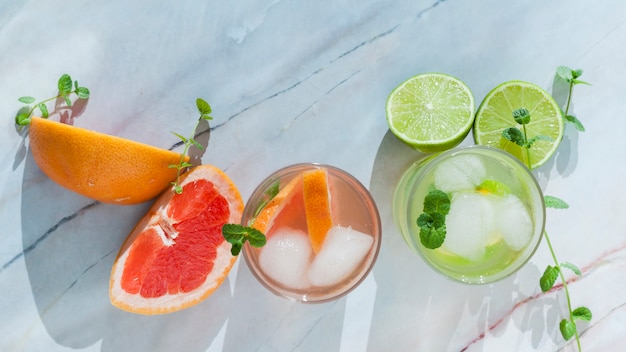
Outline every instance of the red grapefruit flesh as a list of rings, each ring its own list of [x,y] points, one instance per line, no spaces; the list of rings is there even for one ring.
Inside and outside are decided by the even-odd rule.
[[[169,190],[162,194],[126,239],[113,266],[110,283],[110,298],[113,305],[127,311],[144,314],[161,314],[177,311],[198,304],[216,290],[227,276],[237,257],[231,256],[231,246],[222,236],[221,227],[227,223],[240,223],[244,204],[235,185],[221,170],[209,165],[202,165],[192,169],[181,177],[182,195]]]

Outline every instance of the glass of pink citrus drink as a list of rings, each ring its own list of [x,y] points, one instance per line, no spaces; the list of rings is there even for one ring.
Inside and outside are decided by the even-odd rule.
[[[242,218],[242,225],[256,228],[266,235],[267,242],[262,248],[255,248],[246,243],[243,249],[246,262],[258,281],[273,293],[294,301],[316,303],[330,301],[346,295],[364,280],[375,263],[381,245],[381,225],[377,208],[368,190],[355,178],[341,169],[327,165],[307,163],[292,165],[281,169],[268,176],[253,192],[245,207]]]

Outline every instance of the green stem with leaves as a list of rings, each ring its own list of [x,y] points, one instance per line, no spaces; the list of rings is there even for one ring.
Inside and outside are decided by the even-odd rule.
[[[32,114],[36,108],[40,110],[42,118],[49,118],[49,112],[46,103],[62,97],[68,107],[72,107],[72,102],[70,98],[70,94],[75,94],[80,99],[88,99],[90,94],[89,88],[79,86],[78,81],[73,81],[70,75],[64,73],[59,79],[57,84],[59,93],[58,95],[35,103],[36,99],[31,96],[23,96],[17,99],[22,103],[26,104],[27,108],[30,104],[34,103],[27,113],[18,113],[15,118],[16,125],[25,126],[30,124]]]
[[[204,100],[200,98],[197,98],[196,105],[200,115],[195,125],[191,136],[187,138],[175,132],[173,134],[182,140],[184,144],[184,149],[178,164],[169,165],[170,168],[174,168],[178,171],[175,180],[171,184],[173,185],[175,193],[180,194],[184,191],[183,190],[180,184],[180,178],[184,170],[193,165],[188,162],[187,154],[191,145],[195,145],[198,149],[203,150],[203,146],[195,140],[195,135],[199,125],[202,120],[212,120],[210,114],[212,110],[209,104]]]
[[[565,268],[572,270],[576,275],[582,276],[581,270],[571,263],[560,263],[557,258],[548,233],[544,230],[544,236],[555,266],[548,265],[539,281],[541,289],[544,293],[553,288],[558,278],[562,283],[567,302],[568,315],[568,319],[562,319],[559,325],[560,332],[565,340],[575,337],[579,352],[582,351],[580,339],[576,324],[576,320],[590,321],[592,317],[591,311],[585,307],[572,308],[572,303],[566,279],[562,269]],[[545,140],[550,138],[540,135],[529,138],[527,133],[526,124],[530,123],[531,117],[530,112],[523,107],[513,111],[512,116],[516,123],[522,125],[522,131],[516,127],[511,127],[503,130],[502,136],[506,139],[517,144],[526,149],[527,161],[526,159],[528,169],[532,171],[532,164],[530,160],[530,149],[536,140]],[[568,115],[571,99],[572,89],[575,83],[585,83],[576,79],[582,74],[582,70],[573,70],[561,67],[557,71],[560,77],[564,78],[570,84],[565,111],[563,113],[565,120],[573,123],[579,131],[584,131],[584,127],[576,117]],[[549,196],[544,196],[545,208],[565,209],[569,207],[565,202],[555,197]]]
[[[569,291],[566,280],[562,271],[563,270],[558,270],[559,277],[562,283],[566,298],[568,308],[569,316],[569,320],[570,324],[574,324],[573,334],[576,340],[579,351],[582,351],[581,344],[578,332],[575,326],[575,318],[573,312]],[[559,262],[557,258],[549,237],[547,231],[544,231],[544,236],[556,268],[557,267],[561,268]],[[564,337],[566,336],[562,331],[567,328],[560,326],[561,333]],[[563,322],[560,324],[563,325]]]

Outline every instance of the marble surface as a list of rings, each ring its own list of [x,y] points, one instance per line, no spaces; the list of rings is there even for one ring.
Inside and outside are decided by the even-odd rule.
[[[595,313],[592,322],[580,324],[584,351],[624,351],[623,327],[626,320],[626,218],[622,214],[626,206],[623,115],[626,74],[626,7],[622,1],[455,0],[377,1],[122,1],[35,1],[5,0],[0,3],[0,161],[0,221],[3,225],[0,237],[0,351],[571,351],[576,346],[561,339],[557,323],[565,313],[566,304],[562,288],[542,295],[537,281],[551,257],[544,242],[524,269],[504,281],[482,286],[459,285],[434,273],[403,242],[391,218],[390,202],[393,187],[404,168],[423,155],[404,146],[387,129],[384,106],[388,93],[403,80],[417,73],[437,71],[456,75],[470,86],[478,103],[497,84],[514,79],[531,81],[551,91],[557,65],[584,69],[583,79],[593,84],[575,88],[573,111],[588,128],[583,134],[568,126],[559,153],[535,173],[545,193],[565,199],[571,206],[567,211],[548,211],[547,226],[559,259],[583,267],[584,277],[569,281],[574,306],[586,305]],[[88,103],[71,110],[56,111],[51,118],[73,117],[76,125],[166,148],[181,149],[171,131],[187,133],[196,121],[195,98],[204,97],[214,109],[210,130],[199,138],[208,148],[194,159],[221,167],[237,184],[245,200],[268,173],[287,164],[310,161],[331,164],[349,171],[371,190],[380,210],[384,236],[378,262],[366,281],[348,296],[329,304],[299,305],[274,296],[256,282],[241,257],[224,284],[208,299],[193,308],[168,315],[147,317],[123,312],[111,306],[108,296],[109,273],[115,256],[124,238],[150,205],[118,206],[101,204],[61,188],[40,172],[28,150],[28,137],[15,129],[13,119],[20,106],[18,96],[45,97],[55,93],[57,78],[67,72],[92,91]],[[463,144],[474,143],[470,135]]]

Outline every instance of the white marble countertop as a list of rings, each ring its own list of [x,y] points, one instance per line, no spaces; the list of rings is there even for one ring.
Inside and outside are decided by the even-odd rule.
[[[457,76],[470,86],[478,103],[497,84],[514,79],[531,81],[551,91],[557,65],[584,69],[583,79],[593,84],[574,88],[573,112],[586,124],[584,134],[568,125],[563,143],[555,158],[535,172],[544,191],[570,203],[568,211],[548,211],[547,229],[560,259],[583,267],[584,276],[569,283],[573,304],[588,306],[594,313],[593,321],[579,325],[585,351],[626,351],[623,334],[626,317],[626,216],[625,166],[624,87],[626,80],[626,5],[621,1],[444,1],[170,1],[6,1],[0,2],[0,161],[0,221],[3,225],[0,237],[0,351],[537,351],[574,350],[575,346],[562,340],[557,324],[567,310],[562,288],[542,294],[537,281],[551,257],[544,242],[524,269],[500,282],[483,286],[460,285],[438,275],[406,247],[391,219],[391,192],[405,166],[422,155],[402,145],[387,129],[384,106],[389,92],[403,80],[417,73],[437,71]],[[108,295],[109,273],[120,244],[150,204],[122,206],[100,204],[61,188],[41,173],[28,151],[28,139],[16,131],[13,118],[20,107],[18,96],[46,97],[55,93],[57,78],[67,72],[91,89],[91,97],[75,125],[163,147],[181,149],[171,131],[188,133],[196,122],[195,99],[200,96],[210,102],[214,111],[210,134],[204,134],[208,147],[201,160],[226,170],[246,200],[256,185],[273,170],[291,163],[311,161],[330,164],[349,171],[371,190],[379,208],[383,225],[383,244],[376,266],[361,287],[336,302],[318,305],[295,304],[272,295],[256,282],[241,257],[222,287],[203,303],[178,313],[150,317],[126,313],[111,306]],[[463,144],[474,143],[470,135]]]

